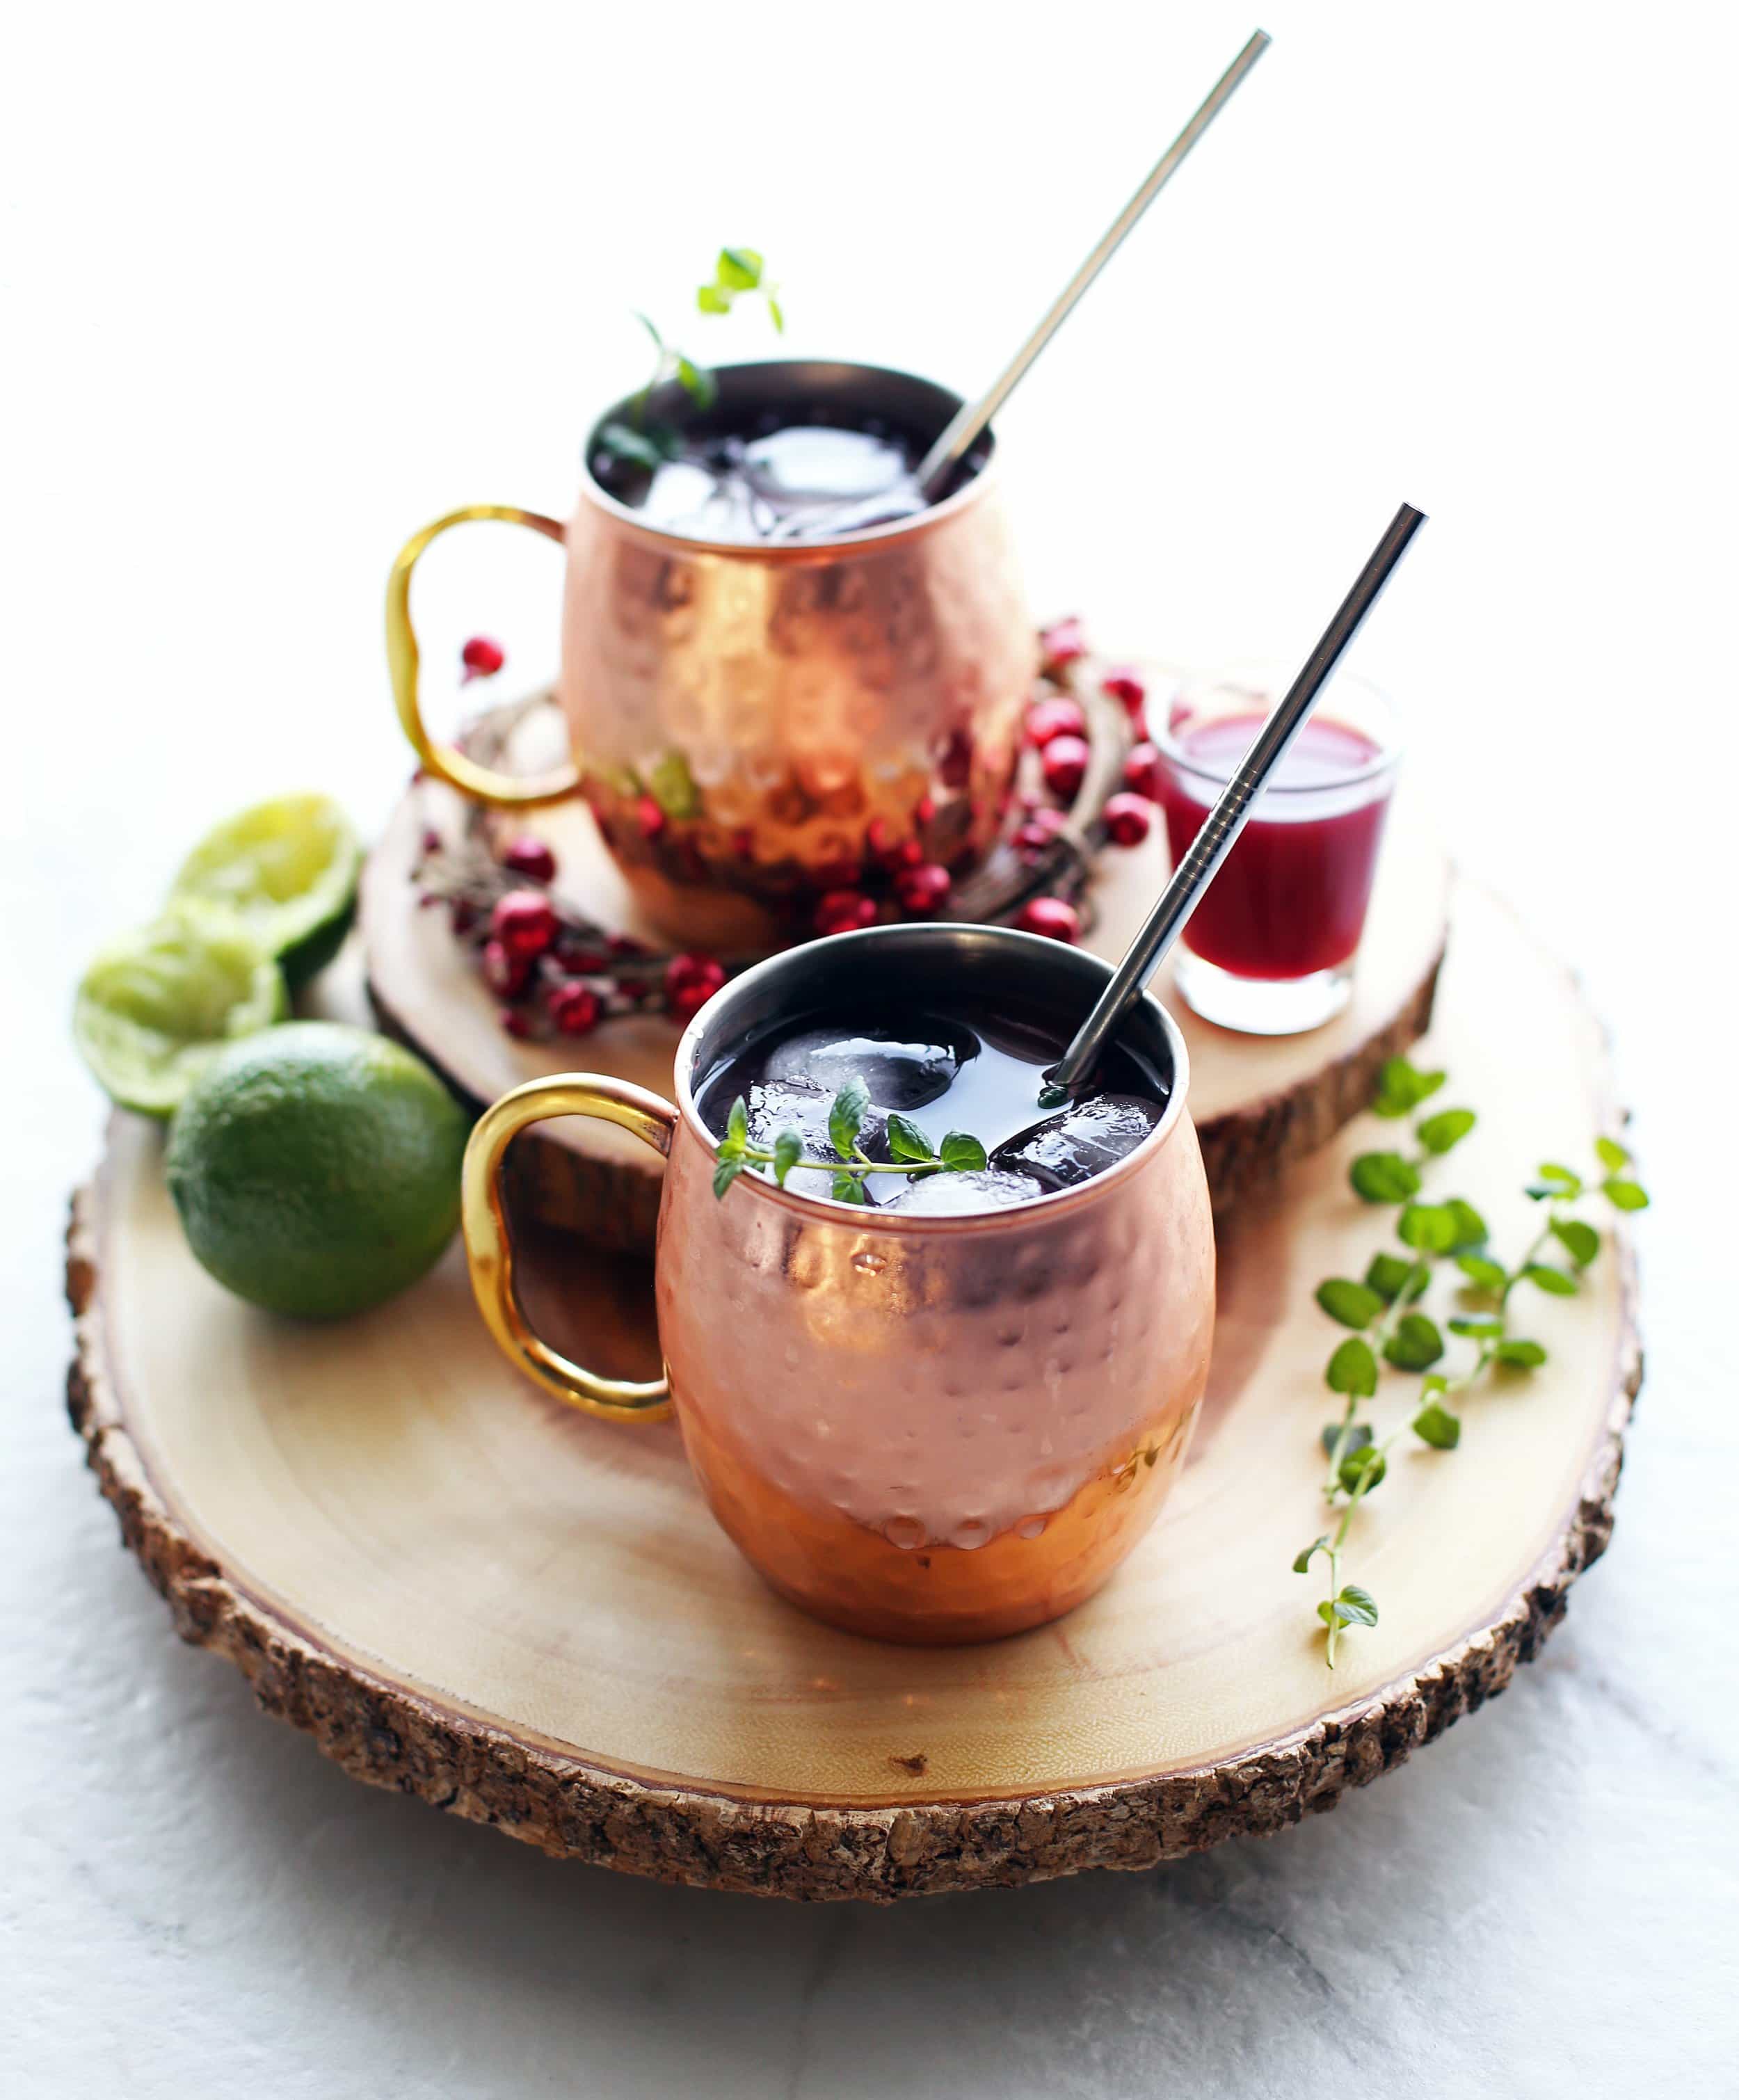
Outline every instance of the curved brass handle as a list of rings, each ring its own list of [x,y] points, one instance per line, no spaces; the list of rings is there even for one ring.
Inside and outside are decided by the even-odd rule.
[[[458,524],[474,521],[507,522],[524,525],[563,545],[565,541],[565,527],[550,518],[513,506],[477,504],[449,513],[415,534],[399,551],[388,578],[386,611],[387,653],[396,708],[402,726],[427,771],[474,799],[507,806],[531,806],[560,800],[577,791],[580,772],[574,761],[550,774],[521,778],[503,774],[475,762],[452,745],[437,744],[429,735],[422,719],[419,687],[419,651],[409,611],[410,576],[419,557],[436,538]]]
[[[656,1422],[671,1414],[668,1378],[643,1383],[603,1378],[576,1364],[539,1339],[526,1324],[514,1286],[514,1252],[500,1190],[501,1163],[511,1138],[527,1126],[551,1118],[572,1114],[596,1116],[632,1132],[662,1154],[668,1154],[678,1112],[661,1097],[627,1083],[595,1074],[561,1074],[525,1083],[502,1096],[479,1118],[467,1145],[462,1173],[462,1221],[472,1285],[478,1304],[496,1342],[512,1362],[565,1402],[589,1414],[615,1421]]]

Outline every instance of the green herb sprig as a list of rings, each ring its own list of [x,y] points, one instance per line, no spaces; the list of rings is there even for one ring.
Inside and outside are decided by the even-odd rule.
[[[655,353],[651,374],[631,404],[631,421],[611,421],[599,432],[598,444],[613,457],[651,472],[679,453],[682,439],[675,425],[648,417],[649,399],[656,389],[673,378],[679,382],[698,411],[704,413],[717,399],[717,382],[714,373],[669,342],[647,314],[637,311],[635,315],[651,338]],[[725,248],[719,250],[712,280],[696,289],[696,305],[704,315],[728,314],[739,297],[753,293],[763,298],[775,333],[783,333],[783,315],[773,286],[766,281],[763,256],[748,248]]]
[[[862,1205],[868,1201],[864,1177],[871,1174],[900,1174],[916,1178],[939,1172],[983,1170],[988,1161],[982,1142],[969,1134],[951,1131],[934,1149],[923,1131],[908,1118],[894,1112],[887,1116],[886,1127],[892,1162],[869,1160],[859,1145],[862,1127],[872,1102],[867,1086],[861,1076],[854,1076],[832,1098],[828,1117],[828,1136],[835,1156],[828,1160],[806,1156],[802,1134],[793,1127],[780,1130],[770,1150],[748,1143],[747,1103],[741,1096],[733,1101],[725,1136],[719,1145],[713,1181],[714,1197],[722,1198],[741,1173],[751,1167],[770,1167],[774,1180],[783,1189],[790,1172],[802,1167],[830,1172],[834,1199]]]
[[[1585,1176],[1556,1162],[1543,1162],[1526,1191],[1547,1212],[1538,1232],[1512,1267],[1493,1256],[1485,1220],[1465,1198],[1422,1201],[1424,1169],[1456,1147],[1476,1126],[1475,1111],[1463,1107],[1418,1113],[1443,1087],[1446,1075],[1395,1058],[1384,1066],[1372,1110],[1381,1118],[1410,1120],[1412,1148],[1367,1151],[1352,1162],[1348,1177],[1355,1193],[1370,1206],[1397,1206],[1397,1248],[1376,1253],[1362,1279],[1329,1277],[1316,1290],[1317,1305],[1349,1333],[1329,1357],[1324,1382],[1345,1404],[1321,1435],[1326,1460],[1323,1497],[1340,1521],[1298,1554],[1292,1567],[1304,1574],[1320,1554],[1327,1561],[1328,1589],[1316,1610],[1326,1629],[1326,1662],[1332,1669],[1342,1628],[1378,1623],[1378,1606],[1367,1589],[1342,1581],[1342,1556],[1360,1504],[1387,1476],[1388,1453],[1407,1430],[1439,1453],[1456,1449],[1463,1436],[1462,1396],[1490,1374],[1526,1374],[1547,1360],[1543,1345],[1512,1330],[1515,1295],[1524,1284],[1554,1296],[1573,1296],[1603,1245],[1600,1231],[1573,1207],[1596,1193],[1620,1213],[1647,1208],[1649,1197],[1630,1172],[1631,1154],[1609,1136],[1596,1140],[1596,1169]],[[1376,1396],[1384,1367],[1422,1379],[1407,1423],[1379,1443],[1362,1410]],[[1444,1321],[1450,1335],[1472,1345],[1472,1360],[1456,1371],[1437,1370],[1450,1346],[1437,1321],[1418,1307],[1446,1261],[1458,1272],[1462,1311]]]

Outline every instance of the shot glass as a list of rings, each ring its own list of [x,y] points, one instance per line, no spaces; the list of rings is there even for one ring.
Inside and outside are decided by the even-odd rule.
[[[1203,1018],[1233,1030],[1275,1036],[1322,1026],[1348,1001],[1401,749],[1393,707],[1380,691],[1357,678],[1340,674],[1329,685],[1186,927],[1181,942],[1175,977],[1180,995]],[[1163,803],[1173,863],[1184,854],[1288,678],[1281,668],[1242,667],[1182,686],[1154,735],[1163,758]]]

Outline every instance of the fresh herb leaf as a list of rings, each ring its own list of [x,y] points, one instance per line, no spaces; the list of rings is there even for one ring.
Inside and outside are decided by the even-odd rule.
[[[1325,1371],[1326,1382],[1332,1391],[1362,1398],[1375,1396],[1379,1377],[1377,1361],[1368,1343],[1359,1337],[1350,1337],[1339,1345],[1331,1358]]]
[[[1447,1075],[1443,1072],[1423,1072],[1405,1058],[1398,1057],[1387,1060],[1379,1074],[1378,1093],[1371,1105],[1377,1114],[1393,1118],[1406,1115],[1442,1086]]]
[[[718,390],[717,378],[709,368],[699,365],[686,355],[678,355],[676,360],[676,376],[699,410],[704,412],[711,408],[716,401]]]
[[[1549,1295],[1564,1296],[1577,1295],[1579,1286],[1575,1278],[1565,1272],[1550,1264],[1531,1262],[1527,1264],[1521,1273],[1524,1277]]]
[[[1416,1194],[1422,1185],[1417,1168],[1397,1152],[1375,1152],[1360,1155],[1352,1162],[1348,1176],[1353,1189],[1366,1202],[1382,1204],[1401,1202]]]
[[[1594,1261],[1600,1251],[1600,1238],[1594,1228],[1583,1221],[1571,1218],[1557,1217],[1551,1221],[1550,1230],[1568,1252],[1578,1268],[1585,1268]]]
[[[713,1180],[713,1187],[715,1198],[722,1199],[740,1174],[745,1171],[747,1162],[740,1158],[721,1158],[716,1167]]]
[[[835,1200],[852,1204],[863,1205],[867,1202],[867,1192],[862,1179],[850,1173],[839,1171],[833,1176],[831,1193]]]
[[[1344,1623],[1374,1626],[1378,1623],[1378,1610],[1374,1599],[1369,1591],[1360,1586],[1349,1583],[1343,1586],[1334,1600],[1335,1609]]]
[[[1386,1461],[1381,1451],[1374,1445],[1362,1446],[1344,1455],[1338,1468],[1337,1476],[1340,1486],[1350,1495],[1363,1484],[1363,1492],[1367,1493],[1375,1489],[1386,1476]]]
[[[1599,1161],[1611,1173],[1615,1174],[1631,1162],[1631,1155],[1626,1147],[1609,1137],[1602,1136],[1596,1139],[1595,1148]]]
[[[1455,1234],[1449,1251],[1456,1254],[1477,1250],[1485,1245],[1489,1238],[1489,1228],[1481,1215],[1470,1204],[1459,1198],[1449,1198],[1443,1207],[1450,1211],[1454,1221]]]
[[[1429,1276],[1422,1271],[1422,1265],[1387,1253],[1379,1252],[1369,1265],[1363,1282],[1387,1304],[1393,1304],[1419,1276],[1422,1279],[1417,1287],[1421,1290]]]
[[[1411,1425],[1415,1433],[1428,1445],[1439,1450],[1455,1449],[1461,1438],[1461,1419],[1434,1399],[1428,1401],[1415,1416]]]
[[[781,306],[777,298],[770,293],[766,296],[766,307],[769,318],[776,333],[782,334],[784,331],[784,319]]]
[[[1439,1360],[1445,1348],[1439,1329],[1428,1317],[1415,1312],[1405,1315],[1394,1332],[1384,1344],[1383,1355],[1388,1362],[1404,1370],[1421,1370]]]
[[[887,1118],[887,1130],[890,1149],[896,1161],[911,1162],[926,1162],[935,1157],[925,1133],[907,1116],[893,1111]]]
[[[1456,1256],[1456,1265],[1476,1288],[1484,1291],[1494,1293],[1502,1291],[1508,1280],[1507,1273],[1498,1263],[1477,1254],[1464,1253]]]
[[[1343,1454],[1370,1445],[1374,1440],[1374,1432],[1368,1424],[1362,1423],[1348,1423],[1341,1420],[1327,1423],[1322,1430],[1321,1441],[1325,1455],[1332,1458],[1339,1447]]]
[[[943,1167],[951,1171],[982,1171],[988,1165],[986,1149],[978,1139],[966,1133],[951,1132],[944,1136],[940,1149],[940,1156]]]
[[[1315,1295],[1318,1304],[1330,1317],[1354,1330],[1364,1330],[1383,1313],[1386,1300],[1375,1288],[1344,1278],[1331,1278],[1319,1286]]]
[[[717,284],[730,291],[753,290],[759,286],[765,262],[762,255],[749,248],[722,248],[715,270]]]
[[[1501,1317],[1471,1317],[1458,1316],[1450,1317],[1446,1323],[1451,1332],[1461,1336],[1476,1339],[1491,1339],[1501,1337],[1504,1331],[1504,1321]]]
[[[598,434],[598,447],[610,455],[653,473],[672,455],[670,439],[656,430],[638,430],[616,420],[606,424]]]
[[[728,314],[731,310],[731,296],[715,285],[703,285],[696,289],[696,304],[702,313],[717,315]]]
[[[1582,1179],[1571,1169],[1558,1162],[1548,1161],[1540,1162],[1538,1171],[1540,1180],[1554,1185],[1567,1200],[1580,1194],[1582,1188]]]
[[[1474,1128],[1476,1120],[1475,1112],[1461,1107],[1441,1111],[1415,1124],[1415,1136],[1428,1152],[1434,1155],[1446,1154]]]
[[[855,1075],[835,1094],[828,1114],[828,1136],[839,1158],[848,1160],[854,1155],[862,1125],[870,1105],[869,1090],[861,1075]]]
[[[748,1136],[748,1114],[745,1099],[739,1095],[732,1103],[728,1114],[726,1144],[739,1153],[746,1146]]]
[[[1403,1243],[1429,1254],[1448,1252],[1455,1245],[1459,1227],[1454,1212],[1446,1205],[1408,1202],[1402,1210],[1397,1224],[1397,1233]]]
[[[676,820],[691,819],[701,813],[701,796],[682,752],[672,749],[660,755],[647,770],[646,789],[665,814]]]
[[[1533,1340],[1521,1339],[1506,1339],[1498,1343],[1493,1352],[1494,1360],[1503,1365],[1518,1369],[1530,1369],[1537,1367],[1547,1361],[1547,1352],[1542,1345]]]
[[[1292,1564],[1294,1572],[1302,1573],[1307,1573],[1311,1561],[1316,1554],[1327,1547],[1330,1542],[1328,1536],[1325,1534],[1319,1536],[1313,1543],[1296,1555]]]
[[[797,1129],[787,1127],[779,1132],[775,1140],[773,1162],[775,1180],[783,1189],[791,1171],[802,1158],[803,1141],[801,1135]]]
[[[1649,1207],[1649,1198],[1644,1189],[1637,1182],[1615,1175],[1607,1179],[1602,1185],[1603,1192],[1615,1208],[1626,1212],[1640,1211]]]

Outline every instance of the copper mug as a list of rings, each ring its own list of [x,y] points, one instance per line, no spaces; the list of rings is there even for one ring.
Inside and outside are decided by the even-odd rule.
[[[855,885],[864,870],[921,858],[964,872],[988,852],[1006,809],[1036,656],[986,435],[971,475],[954,494],[914,518],[809,542],[713,543],[655,526],[601,483],[599,431],[635,412],[625,401],[601,417],[589,441],[577,507],[568,525],[513,506],[472,505],[439,519],[406,542],[388,582],[387,649],[399,717],[426,770],[485,803],[525,807],[582,793],[644,911],[677,942],[719,951],[761,950],[808,931],[817,894]],[[430,737],[422,721],[408,586],[416,560],[435,539],[456,524],[478,519],[519,523],[567,546],[560,693],[572,755],[554,771],[527,779],[494,771]],[[700,415],[672,383],[651,405],[691,429],[751,427],[757,414],[836,422],[876,417],[923,450],[960,405],[947,390],[909,375],[854,364],[782,361],[721,368],[717,404]]]
[[[1188,1057],[1176,1023],[1151,997],[1138,1003],[1122,1038],[1170,1083],[1163,1118],[1136,1149],[1097,1178],[1009,1209],[956,1217],[863,1211],[796,1193],[751,1171],[715,1197],[716,1144],[696,1114],[695,1091],[722,1057],[770,1022],[839,1004],[1041,1012],[1070,1030],[1102,988],[1110,965],[1081,951],[1009,929],[932,924],[879,927],[827,938],[760,964],[729,983],[691,1023],[676,1052],[676,1104],[614,1079],[575,1074],[534,1080],[502,1096],[477,1123],[464,1162],[462,1218],[474,1290],[492,1335],[510,1361],[570,1405],[616,1422],[678,1418],[689,1461],[721,1525],[775,1590],[821,1619],[860,1634],[909,1643],[949,1643],[998,1637],[1050,1621],[1096,1592],[1149,1528],[1181,1469],[1206,1381],[1213,1326],[1215,1253],[1202,1158],[1187,1105]],[[658,1225],[655,1291],[665,1376],[647,1384],[605,1379],[566,1358],[531,1331],[519,1306],[500,1171],[507,1145],[528,1124],[567,1114],[597,1116],[633,1132],[667,1158]]]

